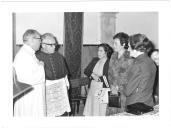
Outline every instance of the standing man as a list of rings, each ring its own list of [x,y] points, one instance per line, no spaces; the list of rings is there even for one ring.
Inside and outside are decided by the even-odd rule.
[[[41,50],[37,52],[37,54],[36,55],[39,60],[44,62],[45,64],[45,76],[47,80],[53,80],[60,79],[66,76],[67,74],[68,76],[68,71],[66,63],[63,56],[59,53],[56,51],[55,50],[55,49],[57,45],[57,40],[53,34],[49,33],[46,33],[42,35],[42,39]]]
[[[45,115],[44,102],[44,94],[45,80],[44,63],[40,61],[36,58],[35,53],[39,49],[41,41],[41,39],[40,35],[37,31],[32,29],[29,29],[24,33],[23,38],[23,45],[15,57],[13,64],[13,66],[15,70],[18,81],[20,81],[20,82],[32,85],[33,89],[33,90],[22,97],[16,101],[14,108],[14,116],[33,116],[40,117]]]
[[[59,116],[64,115],[62,116],[67,116],[67,112],[70,112],[70,107],[68,98],[67,89],[69,86],[68,77],[67,79],[68,73],[68,71],[66,63],[63,56],[55,50],[56,44],[57,46],[57,41],[54,35],[50,33],[46,33],[42,35],[42,44],[41,51],[39,51],[36,55],[39,60],[44,62],[45,66],[44,65],[45,70],[46,84],[46,92],[47,110],[47,116]]]

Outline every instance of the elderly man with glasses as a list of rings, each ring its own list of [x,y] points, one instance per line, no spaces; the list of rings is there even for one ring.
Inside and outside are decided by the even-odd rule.
[[[14,71],[18,81],[23,83],[31,85],[33,88],[34,89],[30,92],[26,94],[16,101],[14,107],[14,116],[32,116],[41,117],[45,115],[44,100],[45,102],[44,94],[45,94],[44,90],[45,86],[45,78],[44,63],[40,61],[36,58],[35,53],[39,49],[41,41],[40,35],[36,30],[30,29],[26,31],[23,36],[23,45],[15,57],[13,64]]]
[[[57,43],[57,40],[53,34],[49,33],[46,33],[41,36],[42,40],[41,48],[40,51],[38,51],[36,55],[39,60],[44,62],[45,73],[46,79],[46,89],[47,111],[47,115],[50,116],[57,116],[66,115],[66,112],[70,112],[70,108],[69,103],[68,96],[66,96],[67,88],[69,85],[67,75],[68,77],[68,71],[66,63],[64,57],[57,51],[55,51]],[[52,85],[54,86],[47,86],[49,81],[51,82],[49,83],[56,83]],[[60,100],[60,99],[64,99],[65,100]],[[53,103],[50,101],[54,101]],[[64,80],[65,82],[62,81]],[[58,97],[56,98],[53,97]],[[64,103],[61,102],[66,102]]]

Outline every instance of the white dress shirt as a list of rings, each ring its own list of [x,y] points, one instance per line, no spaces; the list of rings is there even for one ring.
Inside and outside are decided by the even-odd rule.
[[[25,95],[18,100],[16,102],[14,106],[14,115],[17,116],[43,116],[45,112],[43,111],[45,110],[44,101],[45,89],[44,91],[45,85],[45,74],[43,65],[42,65],[36,57],[35,55],[35,51],[29,46],[25,44],[24,44],[19,51],[15,57],[13,65],[14,69],[15,69],[18,81],[32,85],[34,89],[30,92]]]

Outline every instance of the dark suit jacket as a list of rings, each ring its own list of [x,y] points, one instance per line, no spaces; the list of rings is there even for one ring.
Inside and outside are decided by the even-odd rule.
[[[40,51],[36,53],[36,56],[39,60],[44,62],[45,66],[44,65],[45,71],[45,73],[46,79],[50,80],[54,80],[59,79],[64,77],[68,74],[67,63],[66,65],[64,57],[60,54],[61,53],[55,52],[51,54],[48,54],[41,51]]]
[[[152,99],[153,88],[155,77],[156,71],[156,67],[154,63],[146,54],[143,54],[134,59],[136,60],[134,62],[134,63],[131,68],[128,74],[128,84],[123,90],[127,98],[126,101],[126,105],[129,105],[134,103],[141,102],[145,103],[146,105],[153,106],[153,97]]]
[[[98,62],[99,58],[96,57],[92,59],[92,60],[85,69],[84,72],[85,75],[89,77],[90,77],[97,62]],[[103,70],[103,75],[106,76],[106,77],[108,81],[108,74],[109,64],[109,60],[108,58],[104,65]],[[100,77],[100,78],[103,83],[102,77]]]

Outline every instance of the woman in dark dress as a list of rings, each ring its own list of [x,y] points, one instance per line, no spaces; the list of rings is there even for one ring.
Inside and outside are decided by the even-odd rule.
[[[126,100],[127,110],[133,106],[137,106],[137,102],[138,104],[142,105],[134,109],[140,109],[140,107],[143,107],[150,108],[145,106],[151,106],[151,108],[154,104],[153,102],[153,98],[152,94],[153,92],[153,88],[155,77],[156,71],[156,67],[152,59],[149,57],[147,52],[148,52],[152,45],[150,44],[151,42],[150,41],[145,35],[141,34],[136,34],[131,36],[130,37],[130,46],[128,50],[130,51],[130,56],[134,57],[135,59],[133,64],[130,69],[128,73],[128,84],[124,89],[124,93],[126,96]]]
[[[84,110],[83,115],[88,116],[104,116],[106,115],[106,111],[107,103],[104,103],[100,102],[100,101],[96,95],[97,92],[105,86],[106,86],[103,82],[103,77],[104,75],[107,79],[108,78],[108,74],[109,60],[112,53],[113,52],[111,47],[107,44],[100,44],[98,48],[98,57],[92,59],[92,60],[86,68],[84,72],[91,80],[89,92],[87,97],[85,106]]]

